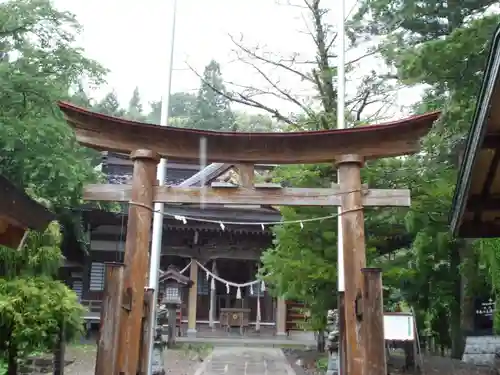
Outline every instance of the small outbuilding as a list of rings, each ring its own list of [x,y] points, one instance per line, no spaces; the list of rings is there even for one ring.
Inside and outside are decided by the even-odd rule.
[[[500,28],[497,28],[493,38],[483,78],[481,90],[478,97],[472,124],[469,131],[460,168],[450,216],[450,227],[455,236],[461,238],[475,238],[500,237]]]
[[[16,248],[20,245],[28,229],[39,231],[44,231],[50,223],[55,217],[48,209],[28,196],[25,191],[17,187],[5,177],[0,174],[0,245]]]

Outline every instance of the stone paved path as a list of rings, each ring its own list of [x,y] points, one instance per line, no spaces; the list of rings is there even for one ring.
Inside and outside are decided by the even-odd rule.
[[[196,371],[194,375],[295,375],[295,371],[291,367],[288,362],[281,349],[275,348],[228,347],[216,347],[211,354],[200,366]]]

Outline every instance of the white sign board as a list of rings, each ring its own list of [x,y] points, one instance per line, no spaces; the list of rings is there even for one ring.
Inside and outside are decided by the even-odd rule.
[[[414,324],[414,317],[410,314],[401,314],[394,313],[390,314],[384,314],[384,334],[386,340],[407,341],[412,341],[415,339]]]

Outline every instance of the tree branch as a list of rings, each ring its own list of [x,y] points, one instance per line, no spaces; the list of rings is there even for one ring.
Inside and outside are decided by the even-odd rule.
[[[232,42],[242,51],[249,56],[253,58],[266,64],[275,65],[273,66],[279,67],[287,71],[300,76],[302,80],[312,82],[311,78],[305,74],[291,67],[286,65],[281,61],[274,61],[257,54],[257,53],[242,45],[235,40],[230,34],[229,36]]]
[[[228,99],[237,103],[249,106],[263,110],[269,113],[276,119],[284,122],[295,127],[297,124],[286,116],[282,115],[280,111],[272,108],[251,98],[250,96],[247,96],[242,93],[227,93],[220,90],[212,85],[208,82],[193,68],[186,62],[186,64],[192,72],[196,74],[204,84],[205,84],[218,94]]]

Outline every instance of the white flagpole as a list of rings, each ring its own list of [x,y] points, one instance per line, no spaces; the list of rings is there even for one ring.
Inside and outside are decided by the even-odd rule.
[[[148,375],[152,375],[154,340],[156,325],[157,301],[158,297],[159,271],[161,255],[163,227],[163,221],[164,203],[155,203],[154,207],[152,237],[152,244],[150,256],[149,283],[148,287],[154,291],[153,304],[150,308],[150,314],[149,319],[150,323],[149,332],[150,343],[147,361]],[[161,113],[160,126],[168,126],[171,88],[171,83],[173,68],[174,45],[175,37],[177,0],[172,0],[172,23],[170,39],[170,50],[167,62],[166,69],[167,73],[165,85],[165,92],[162,98],[161,107]],[[166,174],[166,159],[162,158],[157,169],[157,179],[160,186],[165,184]]]
[[[337,35],[338,47],[337,86],[337,128],[341,129],[345,128],[345,55],[346,51],[345,44],[345,0],[340,0],[338,12],[338,33]],[[347,350],[343,346],[343,339],[345,336],[345,327],[344,323],[345,317],[345,312],[340,310],[340,304],[343,300],[343,296],[345,289],[345,273],[344,264],[343,241],[343,232],[341,216],[342,211],[341,207],[338,207],[338,293],[339,297],[338,299],[339,319],[338,374],[345,375],[344,366],[344,358],[343,351]],[[338,176],[338,183],[341,183]]]
[[[345,129],[345,19],[344,21],[345,13],[345,0],[341,0],[340,3],[338,27],[338,33],[337,37],[338,43],[338,48],[337,87],[337,129]],[[345,291],[343,248],[342,223],[339,215],[338,222],[338,291],[341,292]],[[338,209],[338,214],[341,215],[341,206]],[[337,183],[340,183],[339,178]]]

